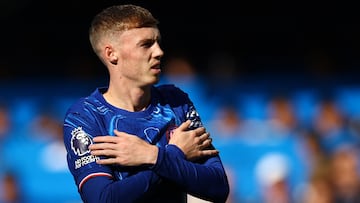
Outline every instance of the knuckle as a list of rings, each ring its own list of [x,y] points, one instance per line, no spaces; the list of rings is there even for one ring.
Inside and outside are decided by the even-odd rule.
[[[194,137],[198,134],[194,131],[189,131],[189,135],[193,137]]]

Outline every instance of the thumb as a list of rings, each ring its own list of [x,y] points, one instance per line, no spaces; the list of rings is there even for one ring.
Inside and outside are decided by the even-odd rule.
[[[118,137],[122,137],[123,139],[127,137],[135,137],[133,136],[138,137],[136,135],[130,134],[126,132],[120,131],[119,131],[115,129],[114,132],[115,136]]]
[[[122,136],[123,132],[121,132],[116,129],[113,130],[115,131],[113,131],[115,135],[119,137],[120,136]]]

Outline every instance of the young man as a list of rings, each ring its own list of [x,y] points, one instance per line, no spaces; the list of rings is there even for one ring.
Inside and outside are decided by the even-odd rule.
[[[157,26],[158,22],[149,11],[141,7],[133,5],[120,5],[109,7],[98,14],[93,20],[89,33],[91,44],[95,52],[108,69],[110,77],[108,87],[98,88],[89,96],[81,99],[70,107],[64,121],[64,140],[68,154],[67,158],[69,167],[83,201],[91,203],[122,202],[186,202],[186,195],[189,194],[213,202],[225,202],[229,192],[229,186],[226,174],[217,150],[212,146],[210,135],[203,126],[193,104],[186,93],[172,85],[155,86],[161,73],[160,62],[163,52],[159,45],[160,34]]]

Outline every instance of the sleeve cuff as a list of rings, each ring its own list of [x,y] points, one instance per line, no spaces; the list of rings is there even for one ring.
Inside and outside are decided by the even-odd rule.
[[[171,144],[169,144],[165,146],[165,150],[168,151],[166,152],[172,154],[176,156],[180,156],[182,158],[186,158],[186,157],[182,150],[175,145]]]
[[[157,160],[155,165],[154,163],[154,165],[150,167],[151,170],[156,171],[163,165],[166,160],[170,160],[165,157],[171,155],[175,157],[180,157],[183,159],[187,158],[180,148],[179,149],[176,145],[168,144],[169,145],[165,145],[165,147],[159,147]]]

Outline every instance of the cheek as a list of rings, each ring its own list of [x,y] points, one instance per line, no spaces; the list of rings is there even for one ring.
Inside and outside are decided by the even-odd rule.
[[[129,51],[122,51],[120,54],[121,60],[126,61],[127,60],[131,60],[129,59],[133,58],[132,53]]]
[[[125,51],[127,52],[123,51],[121,55],[121,59],[124,61],[132,64],[141,63],[141,61],[142,61],[146,60],[147,56],[146,53],[137,51],[138,52],[132,51]]]
[[[120,63],[119,66],[120,67],[122,67],[122,69],[128,69],[134,66],[134,65],[138,60],[134,55],[129,52],[122,52],[121,54],[118,62]]]

